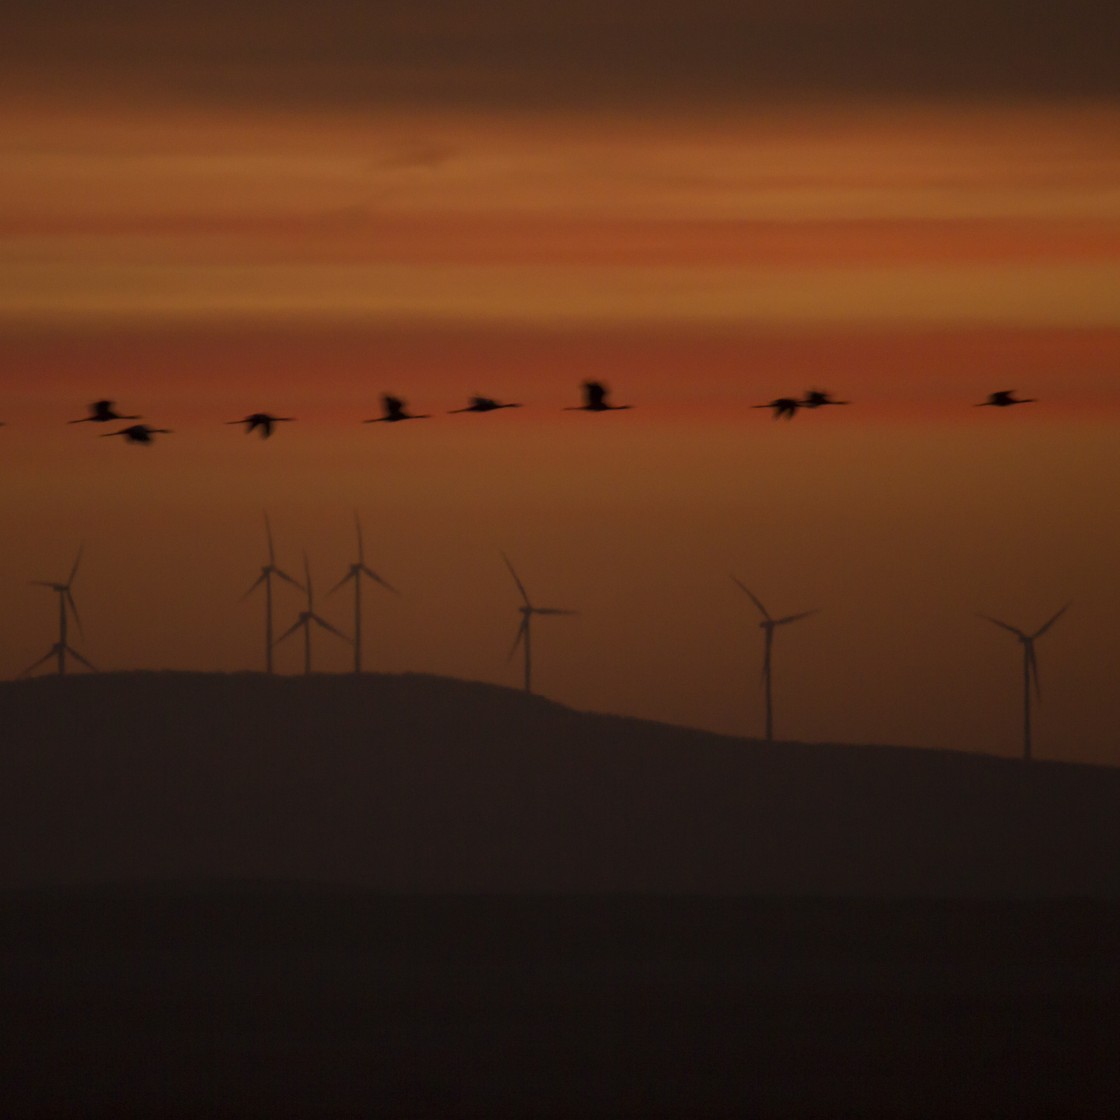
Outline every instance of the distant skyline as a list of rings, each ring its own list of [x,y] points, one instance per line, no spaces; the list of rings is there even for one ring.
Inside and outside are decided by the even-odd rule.
[[[261,568],[261,512],[270,512],[279,566],[337,574],[353,561],[355,510],[363,520],[366,554],[402,594],[366,600],[363,663],[368,670],[417,670],[519,685],[519,666],[505,663],[516,593],[498,555],[505,550],[528,586],[580,610],[579,626],[550,626],[533,673],[542,693],[565,703],[750,735],[763,725],[757,642],[728,571],[772,603],[810,603],[823,611],[773,673],[779,738],[910,744],[1018,754],[1021,674],[1012,649],[978,611],[1036,628],[1071,598],[1079,606],[1046,640],[1046,696],[1034,719],[1036,756],[1120,763],[1120,597],[1115,588],[1120,405],[1120,13],[1106,5],[768,3],[733,12],[724,4],[345,3],[74,7],[48,0],[8,18],[0,151],[0,422],[0,677],[15,676],[53,641],[58,621],[26,581],[68,570],[81,543],[82,653],[102,668],[250,669],[261,666],[259,602],[236,603]],[[110,425],[69,424],[102,398],[172,434],[144,448],[98,437]],[[853,402],[776,424],[753,404],[813,389]],[[634,410],[599,416],[570,411],[583,381],[599,380]],[[258,412],[299,418],[265,442],[225,423]],[[475,394],[525,406],[497,416],[444,416]],[[368,425],[386,392],[430,421]],[[335,639],[315,649],[316,669],[348,672],[355,653]],[[316,608],[347,634],[352,605],[339,594]],[[998,389],[1039,401],[1007,410],[972,407]],[[277,634],[299,614],[286,593],[276,601]],[[302,668],[291,641],[275,652],[279,672]]]

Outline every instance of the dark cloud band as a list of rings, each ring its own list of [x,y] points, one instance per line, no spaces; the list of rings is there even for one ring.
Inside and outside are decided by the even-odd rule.
[[[404,103],[552,107],[723,104],[763,97],[1116,97],[1120,92],[1114,45],[1120,40],[1120,7],[1095,0],[1073,0],[1061,5],[1035,0],[926,0],[900,5],[897,0],[780,0],[734,5],[725,0],[622,0],[607,4],[582,0],[527,5],[503,0],[328,1],[318,5],[292,0],[229,4],[224,0],[189,0],[172,8],[123,1],[86,7],[49,0],[9,17],[5,28],[8,90],[138,92],[176,99],[293,105],[377,106]]]

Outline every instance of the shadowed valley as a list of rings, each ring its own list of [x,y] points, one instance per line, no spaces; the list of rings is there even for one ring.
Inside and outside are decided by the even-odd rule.
[[[1097,768],[892,748],[763,743],[572,710],[513,690],[417,675],[301,678],[143,672],[0,684],[4,753],[0,955],[5,967],[3,1104],[6,1117],[523,1117],[1112,1116],[1120,1009],[1120,773]]]

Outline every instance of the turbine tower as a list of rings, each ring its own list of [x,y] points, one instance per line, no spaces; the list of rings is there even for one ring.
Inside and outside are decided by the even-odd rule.
[[[577,611],[565,609],[536,607],[531,603],[525,588],[507,556],[501,553],[522,598],[524,604],[518,608],[522,618],[515,639],[508,655],[511,659],[520,644],[524,647],[524,690],[528,693],[532,694],[532,665],[531,620],[534,615],[577,615]]]
[[[91,670],[95,667],[68,644],[68,626],[69,614],[72,613],[81,633],[82,631],[81,621],[71,589],[79,567],[82,555],[82,548],[80,547],[68,579],[65,583],[45,581],[31,581],[32,585],[47,587],[59,595],[59,639],[45,655],[26,669],[21,675],[26,676],[39,666],[53,658],[57,659],[57,675],[62,676],[66,675],[66,658],[68,654]]]
[[[260,576],[241,598],[242,602],[250,596],[262,583],[265,590],[265,667],[268,674],[273,674],[273,604],[272,577],[276,576],[300,590],[305,591],[304,587],[276,565],[273,540],[268,516],[266,512],[264,518],[268,548],[268,562],[262,566]]]
[[[1032,678],[1036,699],[1041,699],[1038,665],[1034,647],[1035,640],[1045,634],[1068,609],[1071,603],[1067,603],[1041,627],[1030,635],[1011,625],[987,615],[979,615],[995,625],[1014,634],[1023,647],[1024,724],[1024,762],[1030,762],[1032,757],[1032,713],[1031,692]]]
[[[300,614],[296,622],[276,640],[277,645],[301,628],[304,632],[304,647],[305,675],[310,675],[312,669],[311,622],[334,634],[344,641],[351,642],[348,638],[314,611],[314,602],[313,587],[306,553],[304,553],[307,606]]]
[[[350,565],[348,572],[328,593],[328,597],[340,589],[348,582],[352,580],[354,585],[354,672],[359,675],[362,671],[362,631],[361,588],[363,576],[382,586],[392,593],[399,595],[397,590],[365,564],[363,538],[360,521],[356,512],[354,516],[358,549],[357,560]]]
[[[776,619],[773,618],[758,598],[732,574],[731,579],[752,601],[763,617],[759,625],[764,632],[764,655],[762,671],[762,678],[765,696],[766,742],[773,742],[772,656],[774,631],[777,627],[795,622],[820,612],[816,609]]]

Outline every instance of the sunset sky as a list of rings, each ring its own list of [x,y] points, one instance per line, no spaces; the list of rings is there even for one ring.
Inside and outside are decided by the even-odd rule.
[[[1012,637],[976,617],[980,610],[1032,630],[1069,599],[1074,607],[1038,645],[1044,694],[1035,738],[1039,756],[1118,764],[1120,401],[1120,14],[1108,4],[766,0],[751,4],[419,2],[105,4],[85,7],[50,0],[9,16],[0,129],[0,535],[0,676],[15,677],[55,641],[55,599],[27,581],[62,579],[85,544],[75,591],[85,630],[72,643],[100,668],[248,669],[262,665],[262,603],[237,603],[266,557],[261,511],[270,512],[281,565],[297,576],[307,549],[323,615],[349,630],[349,596],[322,597],[354,557],[352,510],[363,517],[369,563],[403,594],[366,593],[366,666],[518,684],[520,663],[505,661],[520,602],[498,553],[507,551],[537,602],[582,612],[535,624],[538,690],[566,704],[745,734],[762,733],[761,632],[732,572],[779,614],[819,607],[822,613],[779,633],[774,664],[778,737],[1017,752],[1021,655]],[[102,396],[174,433],[148,448],[97,438],[104,426],[66,424]],[[776,422],[753,405],[816,386],[853,403]],[[632,411],[601,415],[567,412],[585,378],[602,378]],[[223,423],[259,409],[299,418],[266,443]],[[363,427],[388,390],[432,420]],[[445,416],[477,391],[526,406],[486,416]],[[316,667],[343,672],[351,654],[330,635],[316,635]],[[1007,411],[971,406],[1004,387],[1039,401]],[[276,622],[289,626],[302,603],[280,589]],[[283,672],[302,668],[295,640],[276,651]]]

